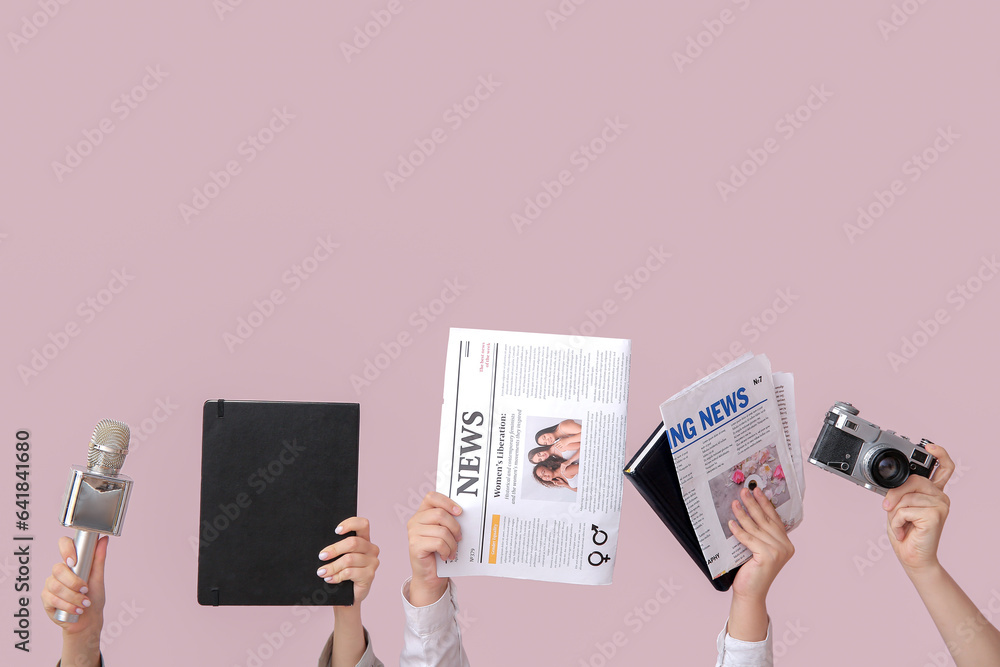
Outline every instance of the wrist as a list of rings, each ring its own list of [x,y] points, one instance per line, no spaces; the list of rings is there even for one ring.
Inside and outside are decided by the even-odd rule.
[[[911,566],[903,565],[903,568],[908,577],[915,586],[919,588],[922,584],[931,583],[940,579],[946,574],[944,569],[936,559],[934,561],[915,566]]]
[[[100,644],[101,626],[97,625],[82,631],[73,633],[63,632],[62,664],[67,667],[97,667],[100,663]]]
[[[750,642],[757,642],[766,640],[769,623],[764,596],[738,596],[734,594],[731,605],[729,621],[727,627],[727,633],[735,639]]]
[[[355,604],[348,606],[334,606],[334,614],[335,624],[354,623],[360,623],[361,615],[361,602],[355,602]]]
[[[762,611],[766,611],[766,595],[750,594],[745,594],[741,595],[734,593],[732,601],[731,608],[740,611],[752,611],[757,612]]]
[[[418,575],[414,574],[411,579],[409,587],[409,602],[416,607],[420,607],[427,606],[436,602],[443,596],[448,587],[449,579],[436,576],[437,575]]]
[[[756,607],[754,606],[764,607],[768,590],[741,591],[733,590],[733,604],[739,603],[741,606],[748,607]]]
[[[61,628],[64,641],[75,641],[82,637],[95,636],[100,636],[103,628],[103,616],[96,612],[96,610],[86,610],[87,617],[81,617],[82,620],[87,620],[88,622],[84,628],[74,629],[66,627]]]

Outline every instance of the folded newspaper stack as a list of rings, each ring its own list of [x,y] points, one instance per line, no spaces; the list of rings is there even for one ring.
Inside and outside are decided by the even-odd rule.
[[[803,464],[795,419],[793,375],[786,373],[772,373],[767,356],[747,354],[682,391],[660,405],[663,423],[629,463],[625,473],[719,590],[727,590],[738,568],[753,555],[730,532],[727,521],[734,518],[732,504],[743,488],[760,488],[773,505],[789,530],[801,522],[804,487]]]
[[[624,463],[630,351],[629,340],[459,329],[452,329],[449,336],[438,465],[437,490],[455,500],[464,510],[458,519],[463,534],[456,559],[438,565],[441,576],[484,575],[587,584],[610,584],[615,561],[623,486],[621,470]]]

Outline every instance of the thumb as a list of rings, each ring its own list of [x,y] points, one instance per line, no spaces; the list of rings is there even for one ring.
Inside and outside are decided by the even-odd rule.
[[[105,583],[105,568],[109,538],[105,536],[98,541],[95,551],[90,575],[87,585],[91,596],[99,594],[103,599]]]

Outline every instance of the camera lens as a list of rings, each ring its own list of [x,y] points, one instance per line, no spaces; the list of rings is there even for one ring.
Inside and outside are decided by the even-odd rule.
[[[895,488],[903,484],[909,476],[909,462],[906,456],[898,450],[886,448],[879,451],[870,458],[868,465],[868,472],[871,479],[875,484],[884,488]]]
[[[878,463],[877,472],[878,476],[884,479],[892,478],[898,474],[900,468],[898,462],[891,458],[884,458]]]

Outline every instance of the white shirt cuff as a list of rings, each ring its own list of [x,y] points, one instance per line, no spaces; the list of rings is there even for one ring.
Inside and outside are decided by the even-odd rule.
[[[417,636],[424,638],[453,627],[455,623],[455,616],[457,607],[454,582],[450,580],[447,589],[438,600],[428,606],[416,607],[409,602],[409,594],[411,578],[408,578],[401,587],[401,593],[403,600],[407,624]]]
[[[766,637],[763,641],[753,642],[745,641],[731,637],[727,632],[728,620],[717,640],[718,662],[718,667],[773,667],[773,656],[771,630],[771,625],[769,620]]]

